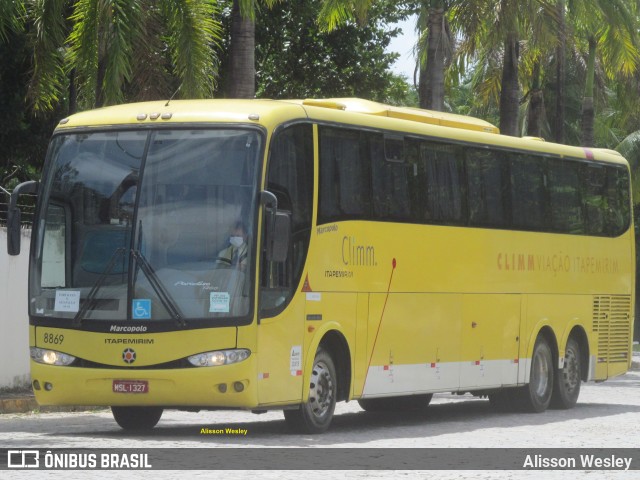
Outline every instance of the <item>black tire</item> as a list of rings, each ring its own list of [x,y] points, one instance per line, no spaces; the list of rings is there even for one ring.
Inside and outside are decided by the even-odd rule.
[[[432,398],[432,394],[420,394],[416,395],[367,399],[362,399],[358,400],[360,407],[367,412],[385,412],[408,411],[421,411],[427,408]]]
[[[159,407],[119,407],[113,406],[111,408],[113,416],[118,425],[125,430],[147,430],[151,429],[157,424],[161,417],[163,412],[163,409]]]
[[[334,414],[337,396],[337,390],[338,380],[333,360],[328,352],[319,347],[315,357],[309,387],[309,398],[307,402],[292,410],[284,410],[285,421],[294,432],[314,434],[321,433],[328,429]]]
[[[551,408],[562,409],[568,409],[573,408],[576,404],[580,393],[582,373],[582,367],[580,347],[576,339],[570,338],[566,344],[564,366],[561,370],[557,370],[555,375],[553,392],[551,402]]]
[[[512,400],[515,408],[521,411],[533,413],[539,413],[544,411],[549,407],[553,390],[554,374],[553,356],[549,345],[545,337],[539,336],[534,346],[531,364],[530,380],[528,384],[513,391]]]

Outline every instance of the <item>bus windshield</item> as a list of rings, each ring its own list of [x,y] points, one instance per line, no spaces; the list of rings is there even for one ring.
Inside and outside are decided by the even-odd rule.
[[[53,140],[33,250],[30,301],[31,316],[59,318],[62,322],[175,320],[183,325],[190,320],[231,322],[241,316],[246,322],[251,310],[251,274],[255,264],[254,233],[253,229],[262,139],[258,129],[227,129],[158,130],[86,132],[58,135]]]

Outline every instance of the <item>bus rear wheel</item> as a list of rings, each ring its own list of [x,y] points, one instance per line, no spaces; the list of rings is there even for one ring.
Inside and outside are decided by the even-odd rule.
[[[360,407],[367,412],[382,412],[405,411],[420,411],[427,408],[432,398],[432,394],[417,394],[419,395],[365,399],[358,400]]]
[[[334,363],[329,353],[321,348],[316,352],[309,385],[309,397],[307,402],[292,410],[284,410],[285,419],[289,427],[296,432],[314,434],[323,432],[328,429],[333,417],[336,404],[338,380]]]
[[[544,411],[549,407],[553,390],[554,378],[554,373],[553,356],[548,342],[543,336],[539,336],[535,343],[531,363],[530,380],[528,384],[513,391],[513,395],[512,400],[515,407],[519,410],[534,413],[539,413]]]
[[[567,343],[565,351],[564,367],[556,372],[551,403],[551,408],[564,409],[573,408],[577,402],[580,391],[581,383],[581,374],[580,347],[578,343],[574,338],[570,338]]]
[[[161,417],[163,412],[163,409],[159,407],[120,407],[112,406],[111,408],[113,416],[118,425],[125,430],[148,430],[152,428],[157,424]]]

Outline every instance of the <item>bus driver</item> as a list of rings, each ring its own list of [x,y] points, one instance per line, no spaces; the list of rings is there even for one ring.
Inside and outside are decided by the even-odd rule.
[[[246,230],[242,222],[238,220],[235,224],[230,234],[229,241],[229,246],[220,251],[216,260],[216,265],[227,267],[233,267],[242,270],[246,269],[246,264],[248,251]]]

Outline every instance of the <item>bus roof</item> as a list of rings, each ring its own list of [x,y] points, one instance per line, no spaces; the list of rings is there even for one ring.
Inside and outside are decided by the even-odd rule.
[[[260,125],[270,130],[281,124],[302,118],[322,122],[339,123],[453,140],[525,151],[530,151],[568,157],[591,159],[626,165],[626,160],[617,152],[611,150],[568,146],[529,137],[523,138],[500,135],[498,128],[486,121],[471,117],[407,107],[398,107],[356,98],[332,98],[328,99],[282,100],[243,100],[233,99],[211,100],[178,100],[137,103],[114,106],[78,113],[62,120],[58,126],[57,131],[69,128],[164,124],[240,123]]]
[[[499,133],[499,129],[490,123],[483,120],[472,117],[417,108],[403,107],[398,107],[356,98],[337,98],[333,99],[309,99],[302,101],[302,105],[337,109],[346,111],[413,121],[416,122],[491,133]]]

